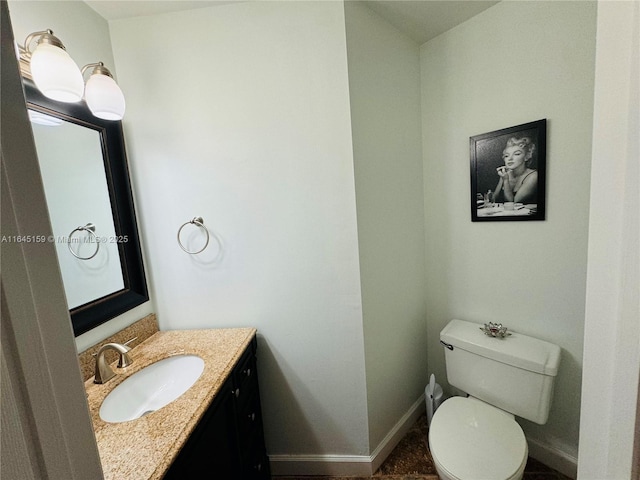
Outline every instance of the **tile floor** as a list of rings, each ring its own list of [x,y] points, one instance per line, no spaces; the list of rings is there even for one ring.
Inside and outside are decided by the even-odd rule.
[[[380,468],[372,477],[355,477],[299,476],[273,477],[273,480],[369,480],[439,480],[428,449],[427,438],[428,428],[426,422],[426,416],[423,415],[399,443]],[[529,457],[523,480],[570,480],[569,478]],[[490,480],[488,479],[475,479],[479,480]]]

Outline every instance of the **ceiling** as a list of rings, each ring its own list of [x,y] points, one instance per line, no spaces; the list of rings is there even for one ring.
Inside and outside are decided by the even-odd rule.
[[[88,5],[104,18],[108,20],[114,20],[133,17],[152,15],[187,10],[234,3],[238,1],[228,0],[224,1],[210,0],[84,0]]]
[[[494,1],[470,0],[362,0],[366,5],[412,39],[421,44],[437,36],[476,15],[498,2]],[[107,20],[113,20],[132,17],[150,15],[236,3],[243,0],[158,0],[154,1],[126,0],[84,0],[87,4]]]
[[[383,0],[369,0],[364,3],[394,26],[418,43],[421,44],[462,23],[499,2],[497,1],[461,0]]]

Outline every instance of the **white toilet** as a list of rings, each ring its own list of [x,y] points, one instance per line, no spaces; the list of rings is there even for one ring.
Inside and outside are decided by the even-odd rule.
[[[467,397],[453,397],[447,400],[436,410],[429,428],[429,445],[436,469],[442,480],[518,480],[522,478],[528,455],[528,448],[523,431],[515,420],[514,415],[542,424],[546,423],[552,398],[554,382],[560,359],[560,349],[557,345],[516,333],[504,338],[496,338],[485,335],[478,324],[453,319],[441,332],[440,339],[445,348],[445,357],[448,383],[471,395]]]

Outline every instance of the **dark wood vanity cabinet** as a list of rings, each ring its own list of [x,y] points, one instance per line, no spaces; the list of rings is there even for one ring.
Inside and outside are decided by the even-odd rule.
[[[221,389],[165,475],[165,480],[215,479],[224,480],[261,480],[270,479],[269,464],[265,449],[256,364],[256,341],[254,337]]]

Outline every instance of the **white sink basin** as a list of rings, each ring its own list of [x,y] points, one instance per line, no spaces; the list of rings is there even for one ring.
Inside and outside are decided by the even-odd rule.
[[[204,367],[204,362],[200,357],[193,355],[179,355],[166,358],[150,365],[130,376],[107,395],[101,406],[99,413],[101,418],[105,421],[114,423],[134,420],[159,409],[172,402],[189,389],[202,374]]]

